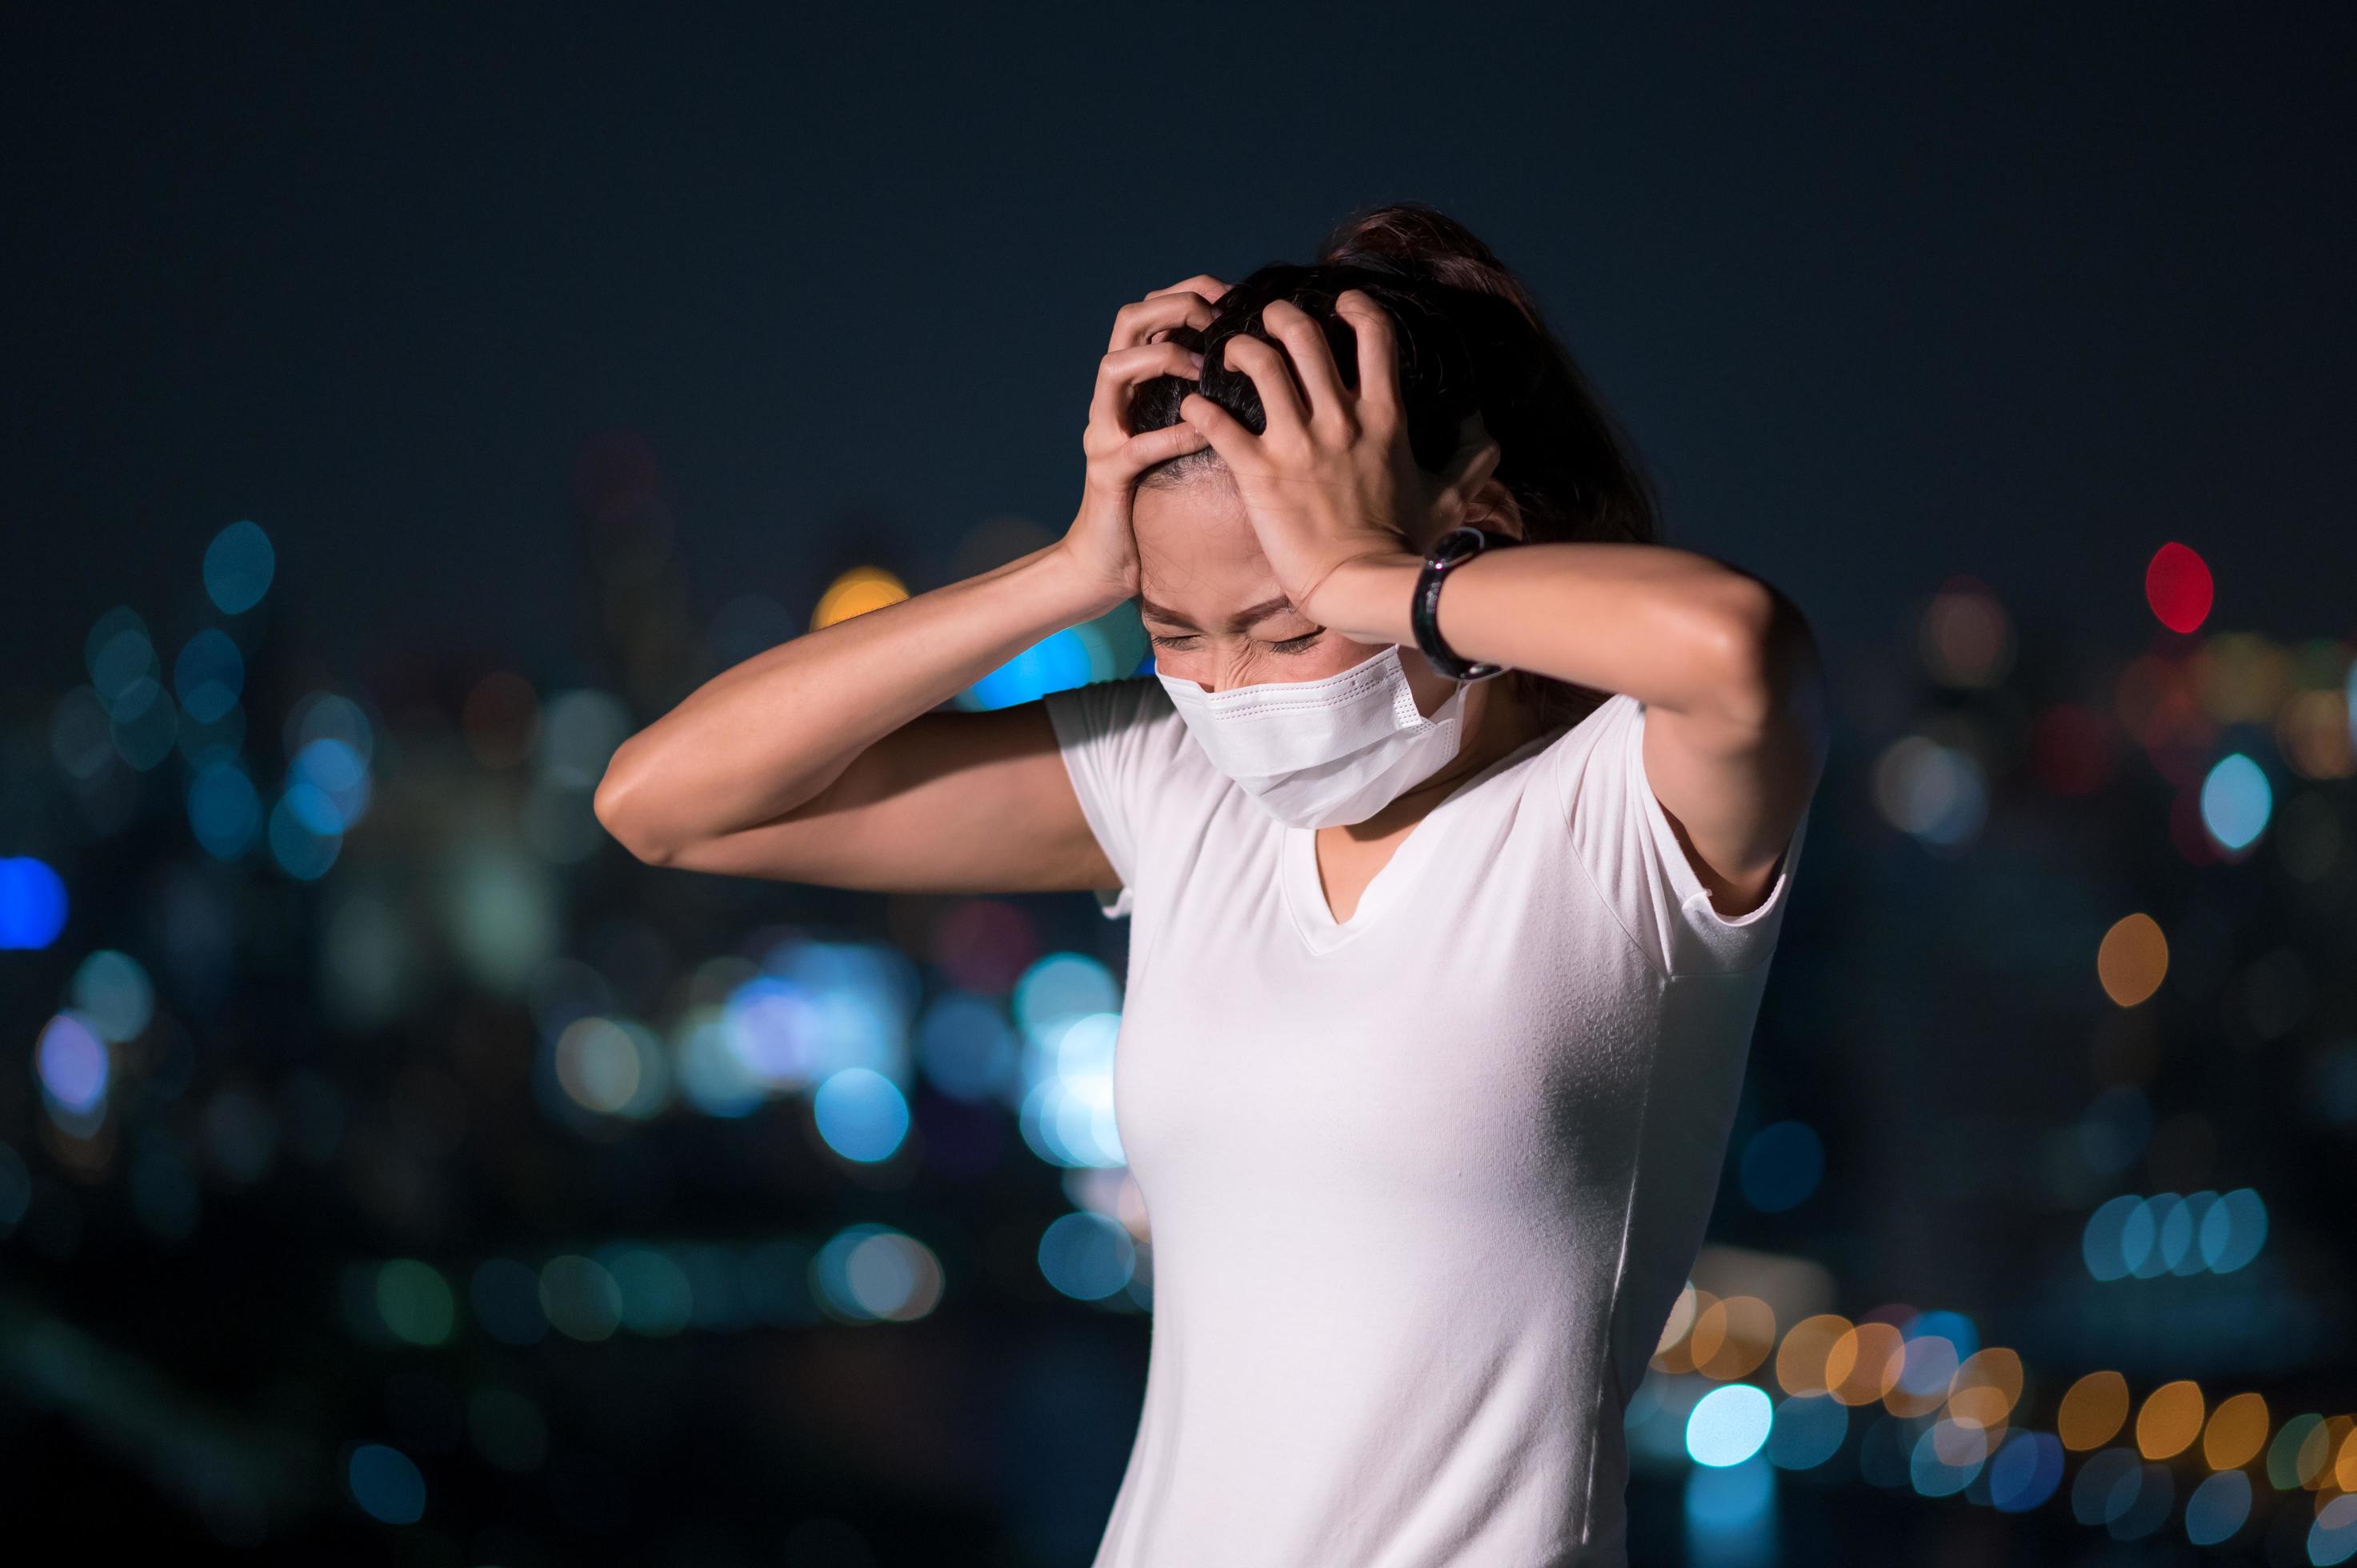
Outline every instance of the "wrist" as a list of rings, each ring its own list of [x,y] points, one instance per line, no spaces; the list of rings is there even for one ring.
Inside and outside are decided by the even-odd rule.
[[[1028,562],[1050,585],[1056,603],[1066,618],[1061,624],[1071,625],[1096,618],[1136,596],[1134,584],[1107,577],[1103,572],[1093,569],[1071,548],[1069,540],[1060,540],[1038,552]]]
[[[1422,566],[1422,556],[1404,551],[1352,558],[1333,570],[1301,608],[1311,619],[1356,641],[1413,643],[1411,613],[1414,590]]]

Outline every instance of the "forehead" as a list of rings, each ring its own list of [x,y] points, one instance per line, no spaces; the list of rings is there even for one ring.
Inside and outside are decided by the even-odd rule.
[[[1207,474],[1177,487],[1143,487],[1133,497],[1133,528],[1137,545],[1143,597],[1177,611],[1200,626],[1222,622],[1240,608],[1283,596],[1283,590],[1261,547],[1232,482],[1222,474]]]

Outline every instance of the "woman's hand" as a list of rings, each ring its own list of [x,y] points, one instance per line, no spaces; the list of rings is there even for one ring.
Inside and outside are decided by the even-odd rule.
[[[1317,607],[1321,590],[1343,566],[1361,560],[1388,561],[1419,554],[1434,533],[1461,519],[1469,499],[1494,471],[1501,451],[1474,417],[1447,475],[1430,476],[1417,466],[1406,436],[1391,321],[1365,291],[1351,289],[1337,297],[1336,310],[1356,335],[1359,386],[1347,388],[1318,323],[1291,301],[1273,301],[1263,310],[1263,325],[1286,349],[1241,333],[1223,342],[1227,365],[1252,377],[1266,413],[1266,430],[1257,436],[1220,405],[1198,392],[1182,401],[1181,414],[1221,456],[1239,487],[1260,544],[1280,585],[1303,616],[1329,624]]]
[[[1135,483],[1141,471],[1163,460],[1201,449],[1207,444],[1199,431],[1184,422],[1161,430],[1134,435],[1125,426],[1125,410],[1137,384],[1159,375],[1199,376],[1200,358],[1161,335],[1181,325],[1207,328],[1214,315],[1211,305],[1226,292],[1227,285],[1207,274],[1199,274],[1121,307],[1100,366],[1082,443],[1086,462],[1082,501],[1061,543],[1087,579],[1100,586],[1110,607],[1137,595],[1139,564],[1131,519]]]

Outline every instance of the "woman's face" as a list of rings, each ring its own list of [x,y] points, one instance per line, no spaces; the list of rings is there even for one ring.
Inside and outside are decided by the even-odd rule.
[[[1264,553],[1232,481],[1214,468],[1175,487],[1143,486],[1134,494],[1133,524],[1140,559],[1140,610],[1159,673],[1194,682],[1211,693],[1243,685],[1318,680],[1363,662],[1388,645],[1351,640],[1305,617],[1289,603]],[[1402,665],[1427,716],[1454,688],[1411,646],[1403,649]]]

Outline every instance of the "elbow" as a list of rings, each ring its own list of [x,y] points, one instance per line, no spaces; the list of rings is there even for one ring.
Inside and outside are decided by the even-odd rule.
[[[1732,724],[1756,733],[1776,728],[1809,715],[1822,728],[1823,670],[1813,630],[1796,604],[1757,578],[1738,574],[1721,590],[1708,614],[1702,639],[1709,679],[1709,703]]]
[[[677,849],[649,832],[644,807],[636,798],[640,791],[642,771],[629,761],[630,742],[626,741],[609,760],[593,795],[593,811],[601,827],[640,862],[661,866],[673,863]]]

